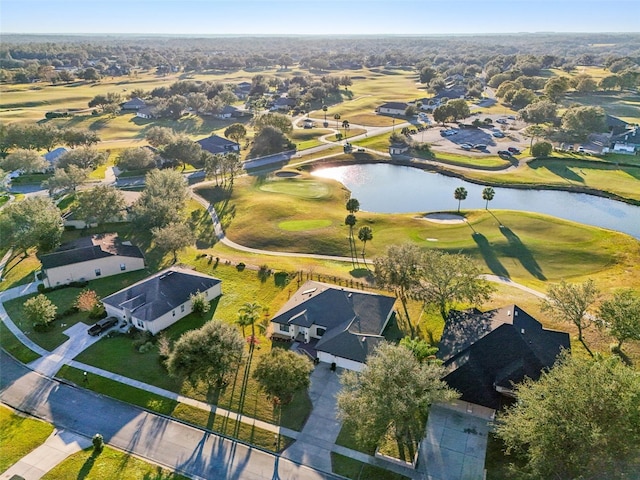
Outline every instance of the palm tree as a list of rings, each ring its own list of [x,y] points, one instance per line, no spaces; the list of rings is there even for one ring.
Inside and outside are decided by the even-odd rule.
[[[239,312],[238,318],[236,322],[242,327],[244,337],[244,326],[251,326],[251,335],[252,341],[251,345],[253,345],[253,340],[255,340],[255,322],[259,319],[262,306],[255,302],[246,302],[240,307]]]
[[[307,118],[309,118],[311,105],[310,101],[305,103],[305,108],[307,112]]]
[[[362,257],[365,262],[365,267],[366,265],[365,256],[365,252],[366,242],[372,240],[373,236],[373,233],[371,228],[367,226],[364,226],[359,229],[358,236],[359,240],[363,242]]]
[[[339,127],[338,126],[338,121],[340,120],[341,116],[340,114],[336,113],[333,118],[336,120],[336,131]]]
[[[353,238],[353,229],[357,221],[356,215],[350,213],[350,214],[346,216],[345,220],[345,224],[349,226],[349,242],[352,259],[357,256],[354,251],[355,249]]]
[[[467,197],[467,190],[463,187],[459,187],[455,189],[454,194],[454,198],[459,201],[458,209],[458,213],[460,211],[460,207],[461,201],[466,199]]]
[[[487,187],[483,189],[482,193],[482,197],[485,201],[486,199],[486,204],[485,209],[488,209],[488,202],[494,199],[495,193],[494,189],[491,187]]]
[[[347,201],[346,205],[346,209],[352,214],[354,214],[359,211],[360,206],[359,201],[355,198],[351,198]]]
[[[322,106],[322,109],[324,113],[324,122],[326,125],[327,121],[327,115],[328,107],[326,104]]]
[[[347,137],[347,131],[349,130],[350,126],[349,121],[347,120],[343,120],[342,125],[345,131],[345,140]]]

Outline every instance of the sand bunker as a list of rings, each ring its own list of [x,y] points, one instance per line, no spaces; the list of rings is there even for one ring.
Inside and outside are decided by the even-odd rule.
[[[465,223],[465,217],[461,215],[448,213],[431,213],[424,215],[423,219],[436,223],[450,224]]]
[[[284,178],[290,178],[300,176],[299,172],[283,170],[280,170],[275,173],[276,178],[277,177]]]

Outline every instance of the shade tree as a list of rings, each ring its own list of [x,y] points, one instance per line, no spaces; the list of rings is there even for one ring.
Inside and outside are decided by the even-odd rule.
[[[310,374],[313,370],[313,366],[310,360],[305,356],[292,351],[274,347],[269,354],[261,356],[252,375],[266,395],[276,405],[285,405],[290,403],[296,393],[308,389],[310,385]]]
[[[62,223],[61,212],[49,198],[40,196],[36,197],[29,197],[22,201],[9,204],[0,214],[0,240],[4,246],[12,246],[26,256],[29,248],[36,247],[43,252],[50,251],[59,245],[63,229]]]
[[[195,242],[195,238],[190,226],[183,222],[173,222],[161,227],[156,227],[151,230],[153,240],[157,248],[163,252],[171,252],[173,255],[173,263],[177,263],[177,255],[179,251],[191,245]]]
[[[613,297],[603,301],[598,310],[597,321],[598,325],[607,329],[611,335],[618,341],[617,350],[620,350],[624,341],[640,341],[640,295],[635,291],[631,289],[623,289],[614,293]]]
[[[110,185],[99,185],[91,189],[82,191],[78,193],[74,213],[76,218],[83,220],[88,224],[94,223],[99,225],[121,218],[125,209],[126,205],[124,196],[121,191]]]

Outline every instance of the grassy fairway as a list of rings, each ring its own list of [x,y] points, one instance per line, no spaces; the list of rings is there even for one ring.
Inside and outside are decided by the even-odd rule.
[[[88,478],[107,480],[125,479],[136,480],[185,480],[189,478],[125,453],[106,446],[101,453],[95,455],[92,448],[85,449],[71,456],[44,475],[43,480],[72,480]]]
[[[561,220],[549,216],[520,212],[479,210],[465,213],[469,224],[437,224],[422,219],[422,214],[400,214],[392,215],[358,212],[356,229],[367,224],[373,229],[375,239],[367,244],[367,256],[371,258],[384,253],[388,245],[411,241],[425,248],[436,248],[452,252],[465,252],[482,264],[486,272],[498,274],[544,289],[547,281],[557,281],[561,279],[582,279],[594,275],[603,280],[605,286],[615,285],[622,278],[634,285],[640,284],[640,275],[638,242],[626,235]],[[303,176],[293,179],[259,179],[246,177],[239,180],[226,208],[234,211],[235,215],[227,224],[227,236],[238,243],[260,249],[349,256],[348,229],[343,222],[347,212],[344,206],[348,193],[343,186],[330,180]],[[315,226],[321,218],[332,223],[321,229],[283,230],[283,221],[300,225],[309,221]],[[199,189],[204,196],[215,200],[213,189]],[[319,184],[324,185],[327,190],[323,196],[318,196]],[[506,228],[498,228],[501,222]]]
[[[16,414],[10,409],[4,406],[0,406],[0,472],[3,472],[15,463],[21,458],[43,443],[53,431],[53,426],[47,423],[32,418],[21,416]]]

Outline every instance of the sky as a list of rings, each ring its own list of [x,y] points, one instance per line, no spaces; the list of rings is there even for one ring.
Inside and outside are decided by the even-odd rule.
[[[29,33],[92,34],[113,33],[214,35],[219,34],[276,34],[352,34],[356,35],[385,34],[405,35],[546,32],[640,32],[640,0],[333,0],[40,0],[0,0],[0,33]]]

